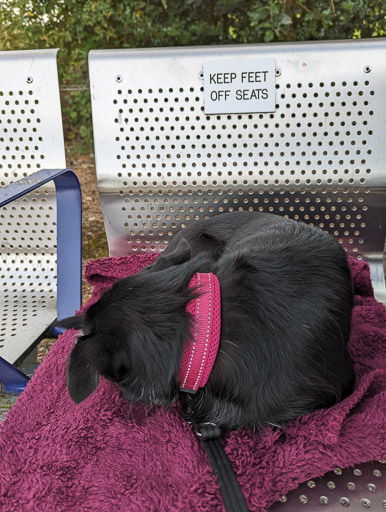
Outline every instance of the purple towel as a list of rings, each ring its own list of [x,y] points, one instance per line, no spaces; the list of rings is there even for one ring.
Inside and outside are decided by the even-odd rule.
[[[66,360],[76,340],[76,330],[65,332],[54,345],[1,427],[0,436],[0,511],[139,511],[220,511],[223,507],[215,478],[200,444],[183,418],[178,404],[168,409],[151,409],[125,401],[117,388],[106,380],[102,379],[97,391],[78,406],[71,402],[66,389]],[[319,476],[337,466],[344,467],[374,459],[386,458],[385,422],[386,382],[386,309],[373,298],[368,266],[354,259],[351,263],[356,292],[350,350],[355,362],[357,380],[354,393],[338,405],[286,423],[282,431],[268,426],[258,432],[236,431],[226,436],[224,444],[251,510],[266,511],[273,502],[305,480]],[[153,257],[137,255],[115,259],[109,258],[90,263],[85,274],[95,286],[92,302],[116,279],[135,272],[152,261]]]

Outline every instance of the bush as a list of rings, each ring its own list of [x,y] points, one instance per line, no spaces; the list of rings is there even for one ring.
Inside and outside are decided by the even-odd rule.
[[[88,152],[92,150],[91,110],[88,86],[87,57],[89,49],[225,44],[283,41],[297,41],[381,36],[385,34],[385,17],[383,13],[383,0],[269,0],[265,1],[239,0],[186,0],[182,2],[170,2],[166,0],[129,0],[125,2],[110,0],[13,0],[8,2],[0,2],[0,50],[9,50],[59,47],[58,63],[64,125],[66,140],[79,151]]]

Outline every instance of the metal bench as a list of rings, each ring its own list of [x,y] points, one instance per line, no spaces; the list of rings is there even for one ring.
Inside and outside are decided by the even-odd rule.
[[[71,316],[81,303],[80,202],[79,184],[74,173],[65,169],[65,155],[56,60],[57,49],[13,52],[0,52],[0,186],[0,228],[1,244],[0,299],[1,303],[0,356],[10,364],[18,364],[38,341],[46,335],[48,329],[57,316]],[[72,225],[62,226],[60,233],[61,242],[57,241],[57,216],[72,221]],[[57,274],[61,275],[60,296],[57,301]],[[61,246],[60,264],[57,265],[57,245]],[[0,379],[4,386],[5,365],[0,371]],[[18,200],[10,202],[14,196],[20,196]],[[57,198],[54,183],[59,191]]]
[[[386,120],[386,39],[352,41],[211,47],[100,51],[91,51],[89,61],[97,177],[110,254],[116,256],[133,253],[161,252],[174,234],[190,222],[227,211],[246,209],[272,212],[317,225],[333,234],[351,256],[369,261],[377,299],[386,301],[383,264],[386,212],[386,145],[384,139]],[[214,115],[208,86],[213,85],[213,101],[223,99],[231,88],[232,69],[242,69],[239,63],[256,61],[261,75],[245,75],[246,98],[260,94],[263,68],[258,59],[275,59],[269,73],[274,72],[274,106],[268,106],[265,112],[231,112],[223,105]],[[338,502],[347,495],[346,484],[336,483],[328,509],[322,498],[328,492],[331,475],[326,475],[318,484],[317,490],[293,491],[276,509],[313,510],[321,505],[326,510],[337,510],[350,505],[353,510],[368,508],[369,498],[365,493],[351,493],[348,501]],[[354,475],[371,473],[374,469],[370,462],[355,469]],[[377,479],[378,490],[385,485]]]
[[[161,252],[172,236],[189,222],[230,210],[248,209],[269,211],[317,225],[333,234],[351,255],[369,261],[377,297],[386,300],[383,266],[386,210],[386,180],[385,175],[386,147],[383,138],[386,114],[385,67],[386,43],[384,39],[312,43],[141,50],[91,51],[89,59],[98,186],[104,215],[110,254],[114,256],[136,252]],[[274,57],[276,74],[276,108],[274,113],[207,115],[204,109],[203,66],[206,61],[247,60]]]

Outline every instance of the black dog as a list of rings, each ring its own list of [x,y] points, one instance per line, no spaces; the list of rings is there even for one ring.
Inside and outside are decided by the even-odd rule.
[[[62,321],[62,326],[79,328],[83,331],[70,355],[68,366],[68,390],[76,404],[88,397],[97,387],[100,374],[116,382],[129,400],[152,404],[170,404],[179,396],[183,400],[186,414],[193,423],[211,422],[228,429],[243,427],[257,428],[265,423],[279,424],[289,419],[335,404],[351,392],[354,376],[353,365],[347,350],[351,319],[353,296],[351,276],[345,252],[333,238],[318,228],[266,213],[239,212],[225,214],[195,223],[178,233],[165,251],[153,264],[139,273],[116,282],[85,314]],[[207,384],[192,396],[179,391],[178,373],[185,342],[189,340],[191,319],[185,308],[195,293],[187,287],[195,272],[211,272],[217,276],[221,289],[221,329],[220,348]]]

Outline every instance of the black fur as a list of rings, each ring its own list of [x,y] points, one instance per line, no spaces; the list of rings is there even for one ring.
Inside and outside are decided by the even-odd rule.
[[[186,414],[193,423],[212,422],[224,428],[252,427],[257,428],[267,422],[275,424],[334,404],[351,392],[354,376],[353,365],[347,350],[353,299],[351,276],[345,253],[334,238],[319,229],[274,215],[262,213],[236,212],[194,223],[178,234],[155,263],[137,274],[116,282],[83,316],[66,320],[65,326],[82,327],[83,332],[70,355],[68,366],[68,389],[73,400],[78,403],[89,396],[98,385],[99,374],[117,382],[128,400],[152,404],[170,404],[179,396],[184,404]],[[178,371],[184,345],[189,338],[190,317],[184,309],[192,296],[187,284],[195,272],[213,272],[219,279],[221,290],[222,328],[219,352],[207,385],[192,396],[179,392]]]

